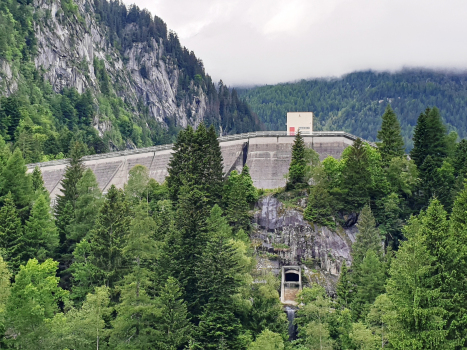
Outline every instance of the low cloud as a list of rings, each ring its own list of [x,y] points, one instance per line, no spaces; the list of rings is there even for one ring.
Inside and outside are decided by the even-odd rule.
[[[183,45],[194,52],[204,62],[207,72],[216,80],[222,79],[227,85],[245,85],[268,84],[318,77],[338,76],[357,70],[396,70],[406,67],[467,69],[467,46],[464,38],[467,31],[467,22],[464,17],[467,12],[467,1],[463,0],[290,0],[148,0],[135,0],[138,6],[147,9],[164,20],[169,28],[177,32]]]

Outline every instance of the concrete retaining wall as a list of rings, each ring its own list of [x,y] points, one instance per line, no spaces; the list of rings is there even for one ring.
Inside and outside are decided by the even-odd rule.
[[[287,136],[285,132],[257,132],[230,136],[219,138],[222,153],[224,161],[224,172],[228,173],[234,170],[241,171],[244,164],[249,166],[254,185],[258,188],[270,189],[285,186],[285,178],[291,159],[291,150],[295,136]],[[141,149],[124,151],[84,157],[85,166],[92,169],[95,174],[100,187],[105,193],[112,184],[122,189],[128,178],[129,170],[137,164],[145,165],[149,170],[150,176],[159,182],[163,182],[167,174],[167,168],[172,154],[172,144]],[[338,159],[346,147],[352,144],[356,137],[343,132],[316,132],[311,135],[304,136],[306,145],[316,150],[322,160],[330,155]],[[61,160],[27,165],[30,173],[38,165],[42,172],[45,186],[50,193],[53,200],[60,192],[60,181],[65,171],[67,160]]]

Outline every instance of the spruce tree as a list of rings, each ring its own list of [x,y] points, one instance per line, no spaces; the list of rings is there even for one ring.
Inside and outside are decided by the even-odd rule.
[[[358,219],[358,231],[355,242],[352,245],[352,263],[353,269],[358,269],[368,251],[373,250],[377,256],[382,257],[382,238],[379,230],[376,226],[375,219],[371,211],[370,207],[367,205],[363,207]]]
[[[55,225],[55,221],[51,212],[49,202],[45,199],[44,195],[40,195],[34,203],[30,216],[24,227],[24,240],[26,248],[24,255],[26,259],[36,258],[40,262],[42,262],[54,255],[55,250],[58,246],[59,241],[57,229]]]
[[[249,207],[247,199],[247,189],[241,175],[239,175],[235,170],[230,173],[223,190],[223,201],[225,209],[225,215],[229,223],[233,228],[235,232],[241,229],[248,232],[250,227],[251,218],[249,214]]]
[[[243,180],[246,192],[246,196],[247,202],[251,204],[255,203],[258,199],[258,192],[256,188],[254,187],[252,179],[247,165],[244,165],[243,169],[242,170],[241,176]]]
[[[73,242],[70,238],[69,226],[74,219],[75,213],[76,202],[78,198],[77,184],[84,174],[85,169],[82,158],[85,152],[85,148],[83,144],[77,141],[73,146],[70,156],[70,161],[66,168],[65,173],[61,181],[61,194],[57,195],[55,209],[55,213],[57,220],[57,227],[59,232],[60,242],[59,252],[60,256],[59,258],[64,267],[68,267],[71,261],[71,257]]]
[[[332,205],[333,199],[328,190],[326,185],[322,182],[314,185],[311,188],[307,203],[307,206],[304,212],[304,218],[309,221],[323,226],[327,226],[333,229],[336,227],[334,216],[334,210]]]
[[[371,305],[374,301],[376,297],[384,292],[385,278],[385,270],[380,257],[370,248],[365,255],[362,262],[357,270],[353,273],[352,280],[354,284],[355,291],[352,296],[352,302],[350,307],[355,320],[364,319],[368,312]]]
[[[104,199],[98,185],[96,177],[91,169],[87,169],[84,173],[82,178],[76,184],[78,196],[75,207],[74,214],[68,227],[70,244],[70,250],[74,250],[75,245],[83,238],[87,236],[94,226]],[[66,210],[62,213],[65,215]]]
[[[23,208],[28,207],[33,197],[33,193],[31,177],[27,175],[27,169],[21,153],[19,149],[15,149],[13,153],[9,158],[4,168],[0,177],[0,194],[3,196],[11,192],[14,203],[21,212]]]
[[[10,192],[3,198],[3,206],[0,210],[0,245],[2,254],[13,272],[18,271],[20,265],[26,262],[24,253],[26,249],[21,222],[11,193]]]
[[[377,137],[382,142],[377,143],[378,149],[381,154],[383,162],[387,166],[392,158],[400,157],[404,157],[404,142],[401,133],[401,127],[396,115],[392,109],[390,105],[388,105],[382,117],[382,121],[381,130],[378,131]]]
[[[192,325],[190,323],[186,304],[182,298],[182,293],[178,281],[172,277],[169,277],[161,290],[157,299],[157,307],[159,311],[159,315],[155,326],[158,338],[157,342],[162,349],[178,349],[187,344],[191,337],[192,329]]]
[[[202,307],[202,312],[199,318],[199,326],[195,335],[195,339],[203,349],[216,349],[221,339],[225,342],[227,348],[232,349],[240,348],[242,327],[239,320],[235,316],[232,296],[236,294],[241,284],[238,276],[241,271],[241,267],[235,247],[223,237],[217,237],[208,243],[199,261],[196,266],[195,272],[197,279],[197,298],[198,302]]]
[[[342,185],[345,196],[346,209],[351,212],[355,212],[360,211],[363,206],[368,203],[370,196],[371,175],[369,169],[369,161],[367,152],[361,139],[357,138],[354,142],[345,158],[345,164],[342,173]]]
[[[431,156],[436,165],[440,167],[444,158],[447,156],[446,137],[446,128],[443,122],[438,109],[434,107],[431,109],[427,108],[425,112],[420,115],[417,121],[413,136],[414,146],[410,154],[416,165],[420,169],[428,156]]]
[[[349,279],[348,272],[347,263],[344,261],[342,265],[336,292],[337,292],[337,300],[339,304],[340,304],[342,308],[348,308],[349,306],[351,295],[351,290],[352,288],[351,283]]]
[[[291,162],[289,168],[288,179],[286,187],[289,189],[299,188],[308,185],[305,181],[306,163],[305,145],[304,140],[299,131],[295,137],[293,146],[292,147],[292,153]]]
[[[37,166],[36,166],[31,176],[32,182],[32,186],[33,190],[35,193],[36,198],[41,194],[45,196],[45,197],[48,201],[50,200],[48,191],[46,190],[42,176],[41,169]]]
[[[462,176],[467,179],[467,139],[462,139],[456,146],[456,147],[453,159],[453,164],[455,171],[455,176]]]
[[[0,256],[0,348],[4,348],[7,346],[4,342],[4,335],[8,325],[6,321],[6,308],[8,299],[10,295],[10,285],[11,273],[7,265],[2,256]]]
[[[413,141],[414,146],[410,153],[410,156],[419,169],[425,160],[425,159],[429,154],[430,145],[430,141],[428,137],[428,115],[431,109],[427,108],[424,113],[421,113],[417,120],[417,123],[414,130]]]
[[[123,191],[117,189],[113,184],[105,196],[105,200],[98,215],[94,229],[90,232],[91,252],[92,256],[91,261],[101,273],[102,279],[98,282],[112,288],[125,274],[126,267],[127,265],[123,250],[126,245],[130,227],[130,212],[128,203],[125,199]]]

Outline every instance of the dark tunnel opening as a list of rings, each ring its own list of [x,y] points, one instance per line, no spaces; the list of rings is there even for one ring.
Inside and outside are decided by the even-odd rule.
[[[295,273],[286,273],[285,276],[285,282],[299,282],[299,275]]]

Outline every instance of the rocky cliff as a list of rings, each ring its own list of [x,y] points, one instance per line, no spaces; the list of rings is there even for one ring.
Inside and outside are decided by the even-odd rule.
[[[322,227],[311,224],[304,219],[302,211],[306,206],[305,198],[298,199],[295,207],[288,207],[273,195],[263,196],[257,203],[254,218],[255,229],[252,239],[258,254],[258,269],[270,269],[277,274],[282,265],[301,265],[304,272],[305,282],[312,283],[318,283],[324,286],[330,293],[334,293],[342,263],[351,264],[351,245],[355,238],[357,231],[356,225],[346,229],[339,228],[335,232],[326,227]]]
[[[18,26],[21,30],[8,35],[11,39],[0,41],[0,96],[13,96],[20,90],[19,104],[24,104],[34,94],[23,85],[32,85],[31,80],[46,97],[56,120],[53,132],[65,125],[71,132],[75,127],[91,126],[118,147],[149,146],[156,143],[166,143],[180,129],[189,125],[196,127],[202,122],[214,125],[221,134],[248,132],[262,129],[258,119],[249,109],[248,105],[239,99],[235,91],[231,90],[221,82],[216,86],[204,69],[202,61],[180,44],[176,34],[168,30],[162,19],[134,6],[128,7],[118,1],[90,0],[0,0],[0,16],[11,19],[9,26]],[[63,105],[76,103],[77,99],[69,89],[75,89],[80,94],[90,91],[93,97],[93,113],[90,125],[72,121],[81,111],[73,112],[74,116],[67,116]],[[53,98],[45,91],[49,88],[41,85],[41,81],[48,82],[54,93],[65,95],[69,101],[62,102],[60,107],[53,106]],[[168,132],[169,138],[163,139],[155,134],[158,127]],[[14,129],[20,121],[16,120],[13,126],[9,125],[9,139],[15,139]],[[153,134],[144,136],[144,129],[151,129]],[[0,30],[7,25],[0,21]],[[17,102],[5,101],[11,105]]]

